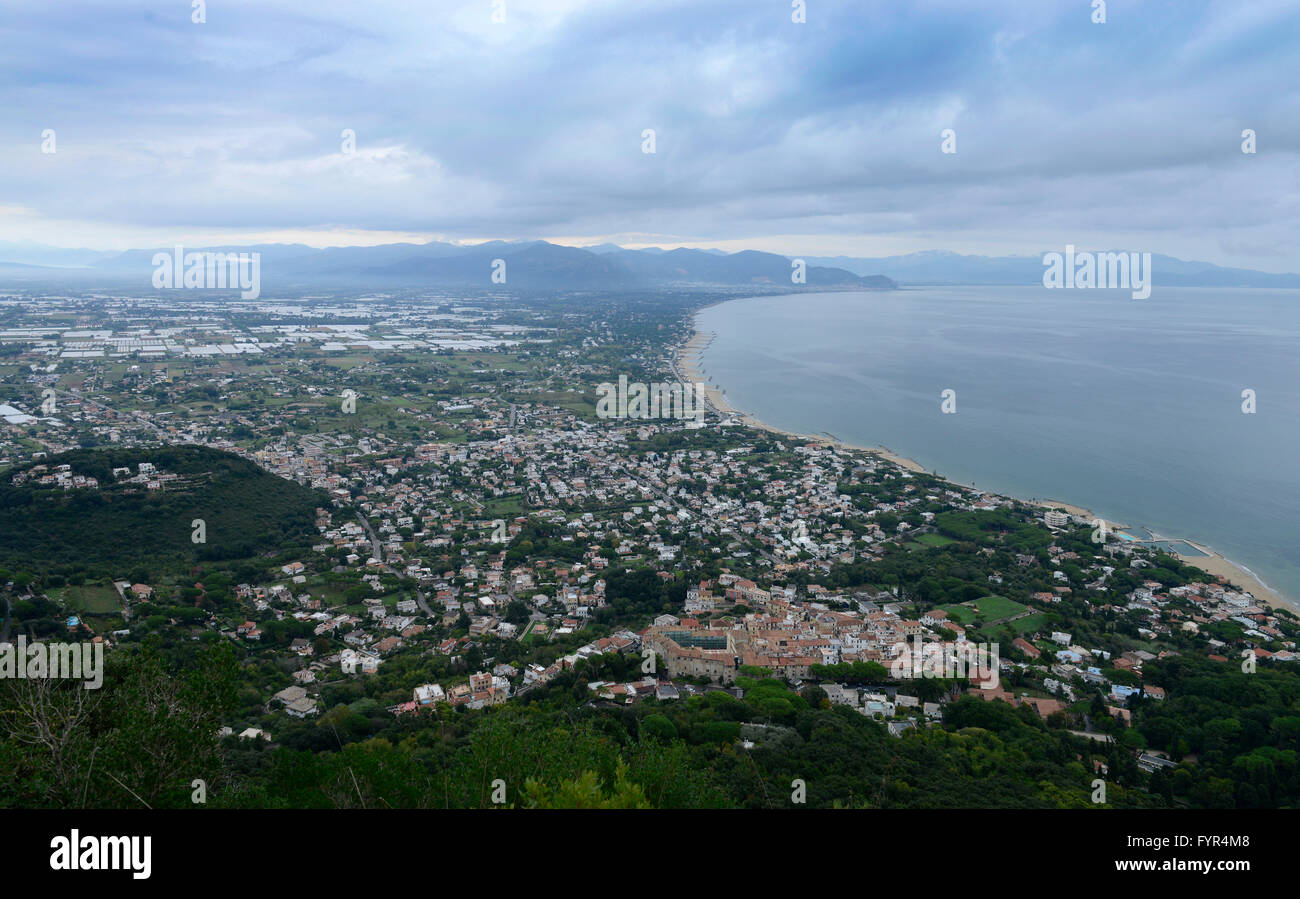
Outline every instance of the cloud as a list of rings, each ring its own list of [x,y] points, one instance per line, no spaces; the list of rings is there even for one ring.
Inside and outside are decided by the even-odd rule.
[[[206,24],[191,23],[188,3],[66,1],[12,10],[0,33],[8,52],[0,60],[0,196],[31,212],[0,227],[0,240],[24,237],[38,224],[67,223],[93,244],[176,231],[239,234],[392,232],[487,237],[658,235],[663,243],[741,241],[774,251],[793,236],[869,254],[883,246],[986,247],[992,233],[1004,252],[1034,252],[1050,242],[1115,246],[1120,235],[1147,249],[1231,264],[1257,264],[1262,246],[1275,270],[1300,269],[1297,214],[1300,90],[1289,75],[1300,19],[1292,3],[1218,4],[1203,0],[1109,3],[1107,24],[1094,25],[1087,2],[1026,0],[985,8],[957,0],[920,4],[827,0],[809,4],[807,24],[792,23],[786,2],[653,2],[505,0],[506,21],[496,25],[490,0],[335,2],[209,1]],[[1259,153],[1240,153],[1243,128],[1258,132]],[[957,133],[957,154],[940,153],[940,130]],[[57,154],[41,154],[41,132],[57,132]],[[656,130],[657,153],[640,152],[646,128]],[[341,153],[342,130],[356,133],[356,153]]]

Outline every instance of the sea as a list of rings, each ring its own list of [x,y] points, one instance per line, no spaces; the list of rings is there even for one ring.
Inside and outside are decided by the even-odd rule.
[[[737,299],[703,309],[695,327],[710,338],[698,361],[703,375],[733,406],[776,428],[833,436],[849,444],[886,447],[951,480],[1022,499],[1052,499],[1088,508],[1099,517],[1133,527],[1136,535],[1192,540],[1247,568],[1296,606],[1300,585],[1300,290],[1158,287],[1148,298],[1135,300],[1130,291],[1028,287],[919,287],[888,291],[810,293]]]

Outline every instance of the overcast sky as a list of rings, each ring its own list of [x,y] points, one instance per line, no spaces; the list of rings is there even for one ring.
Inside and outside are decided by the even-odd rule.
[[[1300,4],[1293,0],[1110,0],[1104,24],[1094,24],[1091,0],[807,0],[806,24],[793,23],[788,0],[504,0],[505,23],[493,23],[493,0],[207,0],[205,24],[192,23],[191,0],[5,2],[0,12],[0,240],[111,248],[185,243],[295,241],[321,246],[435,239],[544,238],[560,242],[749,247],[793,254],[877,256],[922,249],[1031,254],[1062,245],[1147,251],[1271,271],[1300,271]],[[1242,130],[1257,132],[1258,153],[1242,154]],[[956,131],[956,154],[941,153],[941,131]],[[642,153],[642,130],[655,129],[656,153]],[[342,130],[356,132],[356,152],[343,153]],[[44,130],[55,130],[55,153],[42,153]]]

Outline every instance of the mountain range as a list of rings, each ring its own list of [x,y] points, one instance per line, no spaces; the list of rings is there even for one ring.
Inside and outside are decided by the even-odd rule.
[[[806,265],[805,288],[891,289],[901,285],[1041,285],[1043,256],[981,256],[934,250],[884,257],[815,256],[793,257],[751,250],[730,253],[715,249],[626,248],[610,243],[587,247],[566,246],[539,240],[512,242],[496,240],[474,245],[438,242],[319,248],[298,244],[186,247],[186,251],[260,252],[262,285],[272,289],[327,286],[383,288],[432,287],[491,287],[495,261],[504,261],[505,287],[529,289],[630,289],[660,287],[792,287],[792,260],[802,258]],[[151,284],[154,254],[173,248],[103,251],[0,242],[0,285],[19,286],[39,284]],[[1151,254],[1155,284],[1169,286],[1300,288],[1300,274],[1275,274]]]
[[[838,267],[855,273],[882,271],[903,285],[1041,285],[1044,268],[1042,255],[996,257],[959,254],[941,249],[886,257],[805,257],[809,264]],[[1153,253],[1150,260],[1156,286],[1203,287],[1251,287],[1300,288],[1300,273],[1279,274],[1219,266],[1208,262],[1186,261],[1174,257]],[[1064,247],[1055,247],[1052,251],[1061,252]]]
[[[564,246],[539,240],[520,242],[493,241],[471,246],[437,242],[318,249],[294,244],[184,248],[186,252],[259,253],[262,287],[279,288],[328,285],[379,288],[420,287],[493,287],[536,289],[631,289],[649,287],[792,286],[792,259],[780,255],[750,250],[734,253],[680,248],[632,250],[612,245],[590,248]],[[150,286],[155,252],[171,253],[172,248],[136,249],[110,254],[27,245],[0,244],[0,279],[11,284],[54,282],[133,282]],[[898,285],[880,274],[858,274],[839,268],[808,264],[804,284],[810,288],[891,289]],[[496,270],[504,270],[504,283],[491,279]]]

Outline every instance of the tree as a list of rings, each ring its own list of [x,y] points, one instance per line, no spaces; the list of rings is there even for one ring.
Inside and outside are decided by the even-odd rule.
[[[643,740],[647,739],[668,742],[676,739],[678,733],[675,725],[665,716],[657,714],[651,714],[640,721],[640,736]]]

